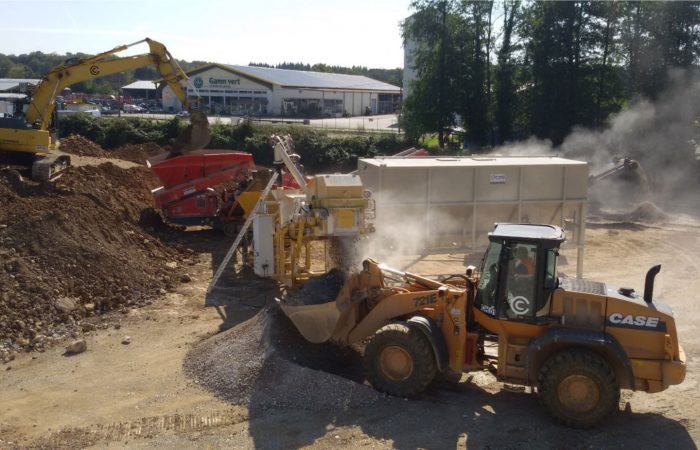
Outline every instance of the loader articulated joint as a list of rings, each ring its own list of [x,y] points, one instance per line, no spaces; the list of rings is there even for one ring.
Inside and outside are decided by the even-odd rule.
[[[528,345],[527,370],[528,381],[530,385],[537,385],[540,368],[549,358],[562,350],[570,348],[581,348],[591,350],[603,357],[615,373],[620,387],[635,390],[634,378],[631,364],[624,349],[614,337],[607,333],[596,331],[566,328],[553,328],[531,341]]]
[[[643,297],[647,304],[651,304],[653,300],[653,296],[654,282],[656,275],[661,271],[661,265],[654,265],[647,273],[645,279],[645,285]]]
[[[438,370],[440,372],[447,370],[449,366],[449,362],[446,342],[440,328],[435,321],[430,318],[422,316],[412,316],[406,323],[409,327],[418,329],[426,336],[433,350]]]

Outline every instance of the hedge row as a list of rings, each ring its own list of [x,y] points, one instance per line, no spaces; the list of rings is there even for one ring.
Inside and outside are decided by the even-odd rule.
[[[212,138],[208,148],[240,150],[252,153],[257,164],[270,165],[273,160],[273,151],[268,142],[270,134],[290,134],[295,141],[295,151],[301,156],[303,165],[311,171],[342,171],[353,170],[356,166],[358,158],[394,154],[410,146],[404,137],[395,134],[349,135],[329,135],[325,132],[300,126],[284,126],[256,125],[245,119],[239,125],[215,124],[209,126]],[[75,134],[79,134],[108,149],[116,148],[125,144],[136,144],[154,141],[160,145],[170,145],[186,125],[177,118],[166,121],[134,118],[92,118],[81,114],[62,117],[59,126],[59,137]]]

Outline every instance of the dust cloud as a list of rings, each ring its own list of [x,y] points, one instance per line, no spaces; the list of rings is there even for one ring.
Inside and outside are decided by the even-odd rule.
[[[636,99],[629,106],[610,118],[606,128],[598,130],[575,128],[559,147],[553,147],[550,141],[532,138],[526,141],[510,144],[494,149],[492,153],[507,156],[558,156],[587,161],[590,165],[590,174],[595,175],[614,167],[617,160],[626,157],[639,161],[639,170],[621,172],[591,184],[589,199],[594,205],[620,210],[631,210],[650,203],[675,212],[685,212],[698,209],[700,202],[695,193],[699,186],[700,126],[700,76],[696,73],[685,71],[675,71],[670,74],[671,81],[666,91],[654,102],[644,99]]]
[[[376,231],[360,241],[354,251],[360,261],[369,258],[399,268],[403,259],[407,256],[423,254],[428,248],[447,247],[460,247],[462,242],[440,242],[436,240],[436,236],[446,236],[460,234],[464,224],[463,219],[442,213],[434,208],[426,213],[424,204],[416,205],[408,205],[403,194],[389,191],[379,193],[374,195],[378,210],[376,218],[372,221]]]

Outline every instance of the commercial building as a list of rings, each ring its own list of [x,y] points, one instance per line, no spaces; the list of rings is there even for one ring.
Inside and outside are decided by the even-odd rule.
[[[363,76],[278,69],[262,67],[215,64],[209,64],[188,72],[190,84],[187,89],[187,96],[194,102],[199,94],[204,107],[214,113],[237,115],[315,116],[338,117],[345,115],[356,116],[370,114],[386,114],[395,112],[401,100],[401,88]],[[167,111],[179,111],[183,107],[170,87],[161,80],[159,88],[162,92],[163,108]]]
[[[25,98],[28,93],[39,83],[40,79],[0,79],[0,117],[13,116],[16,112],[15,102]]]

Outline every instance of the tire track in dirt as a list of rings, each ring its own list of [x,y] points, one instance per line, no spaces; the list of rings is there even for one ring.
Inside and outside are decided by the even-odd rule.
[[[101,442],[123,442],[135,439],[157,436],[167,433],[189,433],[224,427],[244,422],[249,419],[248,414],[238,411],[229,410],[225,411],[210,412],[206,414],[175,414],[160,416],[144,417],[130,421],[91,425],[90,426],[65,428],[37,441],[32,442],[27,448],[59,448],[63,449],[80,448],[95,445]]]

